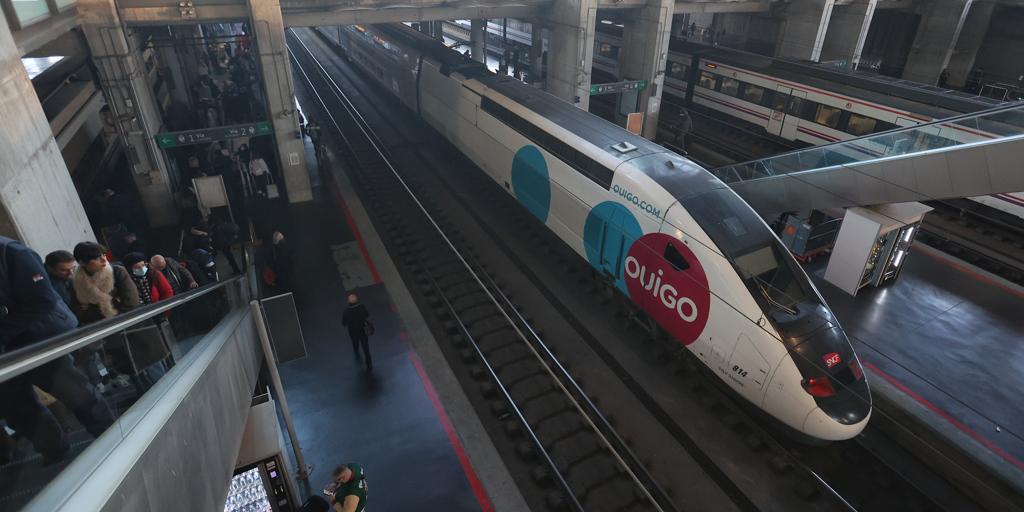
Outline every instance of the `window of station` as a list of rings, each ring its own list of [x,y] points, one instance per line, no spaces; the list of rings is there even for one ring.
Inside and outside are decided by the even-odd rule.
[[[704,88],[713,90],[715,89],[716,79],[715,75],[704,71],[701,71],[699,79],[699,86]]]
[[[761,104],[764,97],[765,89],[759,86],[751,84],[746,84],[742,92],[742,98],[750,103]]]
[[[872,118],[853,113],[850,113],[849,119],[847,125],[846,131],[857,136],[866,135],[875,132],[877,120]]]
[[[819,104],[814,118],[814,122],[821,125],[827,126],[831,128],[835,128],[839,125],[841,110],[837,108]]]
[[[721,77],[721,81],[720,88],[719,92],[734,97],[738,96],[739,89],[741,82],[733,78]]]

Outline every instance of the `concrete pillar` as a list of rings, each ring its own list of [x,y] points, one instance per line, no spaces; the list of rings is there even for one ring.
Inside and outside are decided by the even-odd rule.
[[[624,23],[623,46],[620,53],[620,73],[625,80],[647,80],[647,87],[639,93],[639,109],[645,113],[642,136],[652,139],[656,136],[667,55],[670,39],[674,0],[649,0],[645,7],[636,9],[635,16],[630,16]]]
[[[139,193],[150,225],[156,227],[177,224],[178,212],[175,204],[166,158],[153,137],[163,129],[162,114],[156,101],[133,33],[126,30],[120,19],[114,0],[79,0],[76,5],[82,29],[99,73],[104,92],[128,155],[134,181]]]
[[[531,21],[531,44],[529,57],[530,61],[529,82],[533,84],[541,84],[544,80],[544,75],[543,54],[545,41],[544,34],[545,28],[535,19]]]
[[[975,1],[972,5],[962,28],[951,57],[947,66],[949,77],[946,87],[954,87],[961,88],[965,86],[967,79],[974,67],[978,52],[985,39],[997,2],[989,2]]]
[[[571,103],[584,110],[588,110],[594,45],[594,35],[598,2],[594,0],[556,0],[548,6],[549,14],[545,19],[551,24],[549,28],[548,63],[546,74],[546,88],[548,92]]]
[[[927,84],[935,84],[941,71],[948,66],[962,28],[973,3],[973,0],[946,0],[940,1],[921,2],[922,17],[901,78]]]
[[[182,55],[184,46],[177,38],[177,27],[169,25],[166,37],[175,41],[173,45],[163,44],[157,45],[155,49],[158,53],[160,62],[166,69],[172,85],[171,94],[173,101],[192,108],[189,93],[190,78],[185,72],[187,64],[185,60],[185,55]],[[198,67],[192,67],[193,71]]]
[[[848,4],[838,5],[833,8],[821,54],[821,61],[845,60],[847,69],[856,69],[871,23],[876,6],[878,0],[856,0]]]
[[[4,13],[0,9],[0,117],[3,121],[0,125],[0,234],[19,240],[42,255],[58,249],[70,250],[79,241],[95,241],[94,234],[33,86],[21,61],[21,54],[16,46]]]
[[[486,45],[487,35],[486,31],[487,23],[487,19],[473,19],[471,22],[471,56],[473,60],[482,63],[486,63]]]
[[[298,113],[294,100],[294,86],[279,0],[248,0],[258,56],[260,75],[266,96],[269,118],[273,126],[280,168],[284,179],[288,200],[292,203],[309,201],[313,198],[310,180],[305,160],[305,149],[300,133]]]
[[[835,2],[835,0],[793,0],[786,8],[784,24],[777,47],[776,56],[815,61],[819,60]]]

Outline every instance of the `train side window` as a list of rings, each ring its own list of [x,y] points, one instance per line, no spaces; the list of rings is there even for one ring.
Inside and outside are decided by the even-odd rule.
[[[786,95],[770,90],[766,90],[762,103],[762,105],[770,108],[776,111],[780,111],[784,109],[786,99]]]
[[[791,96],[789,101],[788,112],[791,115],[800,116],[803,109],[805,99],[799,97]]]
[[[736,97],[739,91],[740,81],[732,78],[725,77],[721,77],[720,90],[718,91],[729,96]]]
[[[688,263],[671,242],[666,245],[664,253],[664,259],[677,271],[681,271],[689,269],[690,267]]]
[[[765,93],[765,89],[757,85],[746,83],[742,95],[743,99],[749,102],[757,104],[761,104]]]
[[[832,128],[836,128],[838,126],[840,118],[841,110],[837,108],[819,104],[814,119],[815,123]]]
[[[885,121],[880,120],[876,120],[874,127],[873,133],[877,133],[885,131],[891,130],[897,127],[896,124]]]
[[[854,113],[850,113],[849,120],[845,131],[851,134],[858,136],[866,135],[875,132],[878,121],[876,119],[864,116]]]
[[[699,79],[699,86],[703,88],[710,89],[714,90],[716,81],[714,75],[705,71],[701,71]]]
[[[668,76],[672,78],[685,81],[687,79],[687,75],[688,67],[684,64],[676,62],[669,61],[666,71]]]

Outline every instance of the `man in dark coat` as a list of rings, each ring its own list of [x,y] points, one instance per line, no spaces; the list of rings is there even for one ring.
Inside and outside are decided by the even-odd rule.
[[[150,261],[150,266],[155,270],[161,272],[170,284],[175,294],[184,293],[199,286],[191,272],[174,259],[169,257],[165,257],[159,254],[153,256]]]
[[[367,371],[372,371],[372,358],[369,349],[368,342],[367,321],[370,315],[367,308],[358,301],[357,295],[351,294],[348,298],[348,306],[343,314],[342,323],[347,329],[351,339],[356,359],[361,361],[360,350],[360,346],[365,360]]]
[[[242,271],[236,259],[232,248],[237,240],[239,231],[239,227],[228,220],[220,220],[214,225],[212,243],[213,247],[219,253],[224,255],[232,269],[234,274],[240,274]]]
[[[50,394],[71,410],[83,426],[93,435],[97,437],[113,423],[114,418],[107,404],[84,375],[73,366],[71,355],[66,355],[0,384],[0,416],[4,417],[12,428],[28,437],[47,462],[54,462],[62,459],[70,449],[70,444],[55,417],[38,399],[33,386],[37,387]],[[51,285],[47,272],[38,254],[14,240],[0,236],[0,352],[18,349],[74,329],[78,326],[78,320]]]
[[[61,298],[71,309],[75,308],[73,291],[71,281],[71,277],[75,267],[75,261],[73,256],[70,252],[61,250],[50,252],[45,258],[45,266],[50,278],[51,283],[54,289]]]

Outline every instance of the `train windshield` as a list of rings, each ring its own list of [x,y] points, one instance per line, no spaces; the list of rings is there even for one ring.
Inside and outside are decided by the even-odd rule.
[[[797,305],[811,297],[815,297],[808,281],[793,259],[751,208],[729,189],[724,188],[711,191],[683,200],[682,204],[710,237],[748,285],[758,301],[766,303],[770,310],[783,311],[792,315],[797,313]]]

